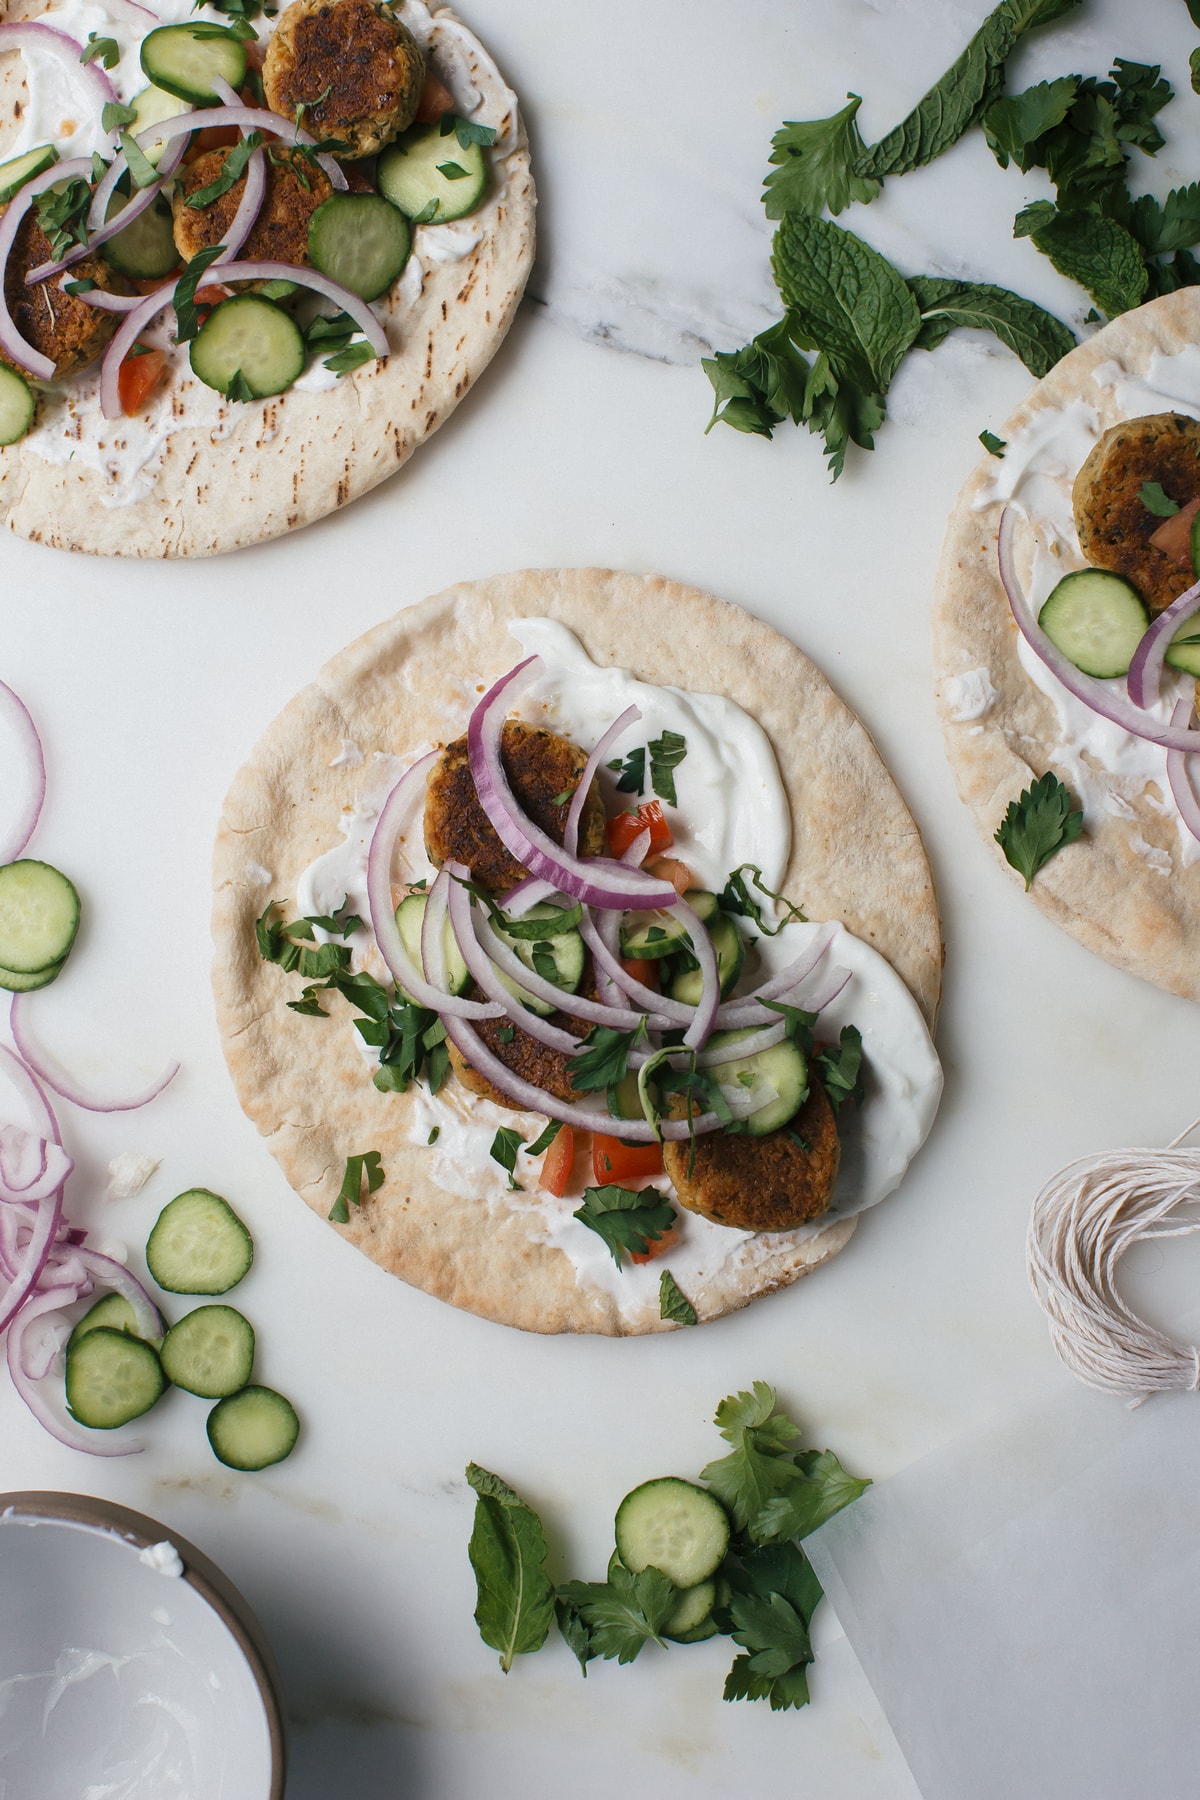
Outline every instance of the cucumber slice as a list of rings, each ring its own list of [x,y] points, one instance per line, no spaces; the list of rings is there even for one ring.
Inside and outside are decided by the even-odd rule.
[[[190,105],[163,89],[151,84],[134,96],[130,103],[135,116],[126,129],[136,138],[157,124],[191,110]],[[140,146],[149,161],[157,168],[169,140],[159,139]]]
[[[101,253],[110,266],[133,279],[160,279],[179,266],[181,258],[175,242],[171,207],[160,196],[130,224],[101,247]],[[109,203],[107,218],[111,219],[128,204],[125,196],[114,194]]]
[[[194,1189],[175,1197],[162,1211],[145,1246],[147,1263],[155,1282],[168,1292],[219,1296],[232,1288],[247,1274],[253,1259],[253,1239],[226,1201],[208,1190]]]
[[[28,181],[53,165],[58,159],[57,148],[48,144],[33,149],[0,164],[0,204],[6,204]]]
[[[139,1337],[133,1310],[128,1301],[121,1294],[109,1293],[93,1305],[76,1324],[68,1340],[67,1346],[68,1352],[78,1340],[93,1330],[102,1327],[124,1332],[128,1335]],[[146,1339],[157,1350],[162,1343],[162,1339]]]
[[[150,32],[142,42],[140,52],[141,67],[150,82],[161,91],[197,105],[219,104],[221,99],[213,84],[218,79],[223,79],[236,90],[240,90],[246,75],[245,45],[231,33],[205,22],[201,25],[180,24],[162,27]]]
[[[630,1069],[621,1080],[607,1090],[608,1111],[614,1118],[624,1120],[641,1119],[645,1117],[638,1090],[638,1071]]]
[[[1185,623],[1177,639],[1169,645],[1165,654],[1165,662],[1171,667],[1194,677],[1200,680],[1200,641],[1186,642],[1188,634],[1200,635],[1200,626],[1194,618]]]
[[[529,969],[544,976],[566,992],[576,992],[584,972],[586,953],[584,943],[578,931],[572,929],[541,941],[516,938],[492,922],[497,935]],[[533,921],[542,920],[553,921],[563,910],[550,903],[541,903],[530,908],[523,916],[524,920]],[[535,947],[548,949],[554,964],[554,974],[538,971],[534,957]]]
[[[716,1599],[716,1586],[714,1581],[706,1580],[682,1592],[674,1609],[663,1627],[663,1635],[671,1640],[684,1643],[701,1641],[716,1634],[717,1627],[711,1616]]]
[[[190,346],[190,367],[203,383],[227,395],[236,375],[240,375],[253,398],[264,398],[284,391],[303,371],[305,359],[304,338],[292,317],[273,302],[255,294],[239,294],[216,305]]]
[[[396,909],[396,923],[404,946],[410,959],[421,973],[425,973],[421,950],[421,937],[427,897],[422,891],[409,894]],[[469,985],[471,978],[447,916],[443,933],[443,950],[449,991],[454,995],[461,995]]]
[[[238,1393],[219,1401],[210,1414],[207,1423],[207,1433],[214,1453],[225,1466],[244,1471],[260,1470],[286,1458],[294,1447],[299,1431],[299,1420],[291,1403],[274,1390],[260,1386],[246,1386]]]
[[[706,926],[716,955],[722,999],[732,992],[741,973],[745,959],[745,943],[734,921],[728,914],[718,913]],[[691,1005],[699,1005],[703,983],[699,967],[679,972],[673,979],[670,991],[673,998]]]
[[[247,1385],[251,1375],[255,1345],[254,1329],[239,1311],[224,1305],[207,1305],[194,1310],[171,1327],[162,1343],[161,1360],[165,1374],[175,1385],[201,1397],[219,1399],[237,1393]]]
[[[21,975],[48,970],[53,964],[60,964],[70,950],[78,928],[80,913],[79,897],[71,882],[55,868],[39,861],[27,859],[0,866],[0,966]]]
[[[690,889],[682,896],[702,922],[706,924],[715,917],[719,910],[719,902],[717,896],[708,890]]]
[[[404,267],[411,249],[411,230],[406,216],[378,194],[333,194],[313,212],[308,228],[308,250],[313,267],[368,302],[387,292]]]
[[[22,438],[32,425],[36,408],[36,401],[32,390],[26,381],[6,364],[0,363],[0,446],[12,444]]]
[[[114,1429],[145,1413],[158,1400],[167,1383],[155,1348],[132,1334],[106,1326],[97,1326],[69,1345],[66,1360],[66,1397],[69,1410],[78,1423],[97,1429]]]
[[[744,1075],[748,1079],[742,1084],[752,1091],[755,1082],[760,1080],[774,1089],[776,1096],[742,1122],[745,1134],[752,1137],[763,1136],[785,1124],[800,1108],[807,1096],[809,1087],[808,1066],[805,1056],[793,1042],[786,1040],[746,1058],[733,1059],[715,1067],[713,1071],[724,1086],[739,1083]],[[713,1033],[708,1042],[709,1048],[742,1041],[761,1029],[753,1026],[739,1030]]]
[[[557,1010],[555,1006],[528,992],[501,970],[496,970],[497,979],[515,999],[519,1001],[524,1008],[544,1018],[550,1016]]]
[[[487,185],[487,164],[480,144],[462,148],[453,133],[443,134],[440,121],[411,127],[382,152],[377,162],[376,179],[380,193],[410,219],[431,223],[449,222],[472,212],[482,199]]]
[[[620,936],[621,955],[630,959],[651,960],[670,955],[690,948],[690,940],[685,923],[677,917],[657,912],[644,912],[634,915],[635,923],[628,926],[622,925]]]
[[[52,983],[61,972],[65,962],[65,958],[44,969],[31,973],[21,973],[0,967],[0,988],[12,992],[28,992],[35,991]]]
[[[727,1552],[729,1537],[729,1518],[721,1504],[711,1492],[679,1478],[669,1477],[646,1482],[627,1495],[618,1508],[615,1524],[616,1548],[623,1564],[635,1574],[650,1566],[660,1569],[678,1588],[690,1589],[712,1577]]]
[[[1058,583],[1039,612],[1039,624],[1054,645],[1082,671],[1097,678],[1114,678],[1127,673],[1133,656],[1150,620],[1138,590],[1122,577],[1102,570],[1087,569],[1066,574]]]

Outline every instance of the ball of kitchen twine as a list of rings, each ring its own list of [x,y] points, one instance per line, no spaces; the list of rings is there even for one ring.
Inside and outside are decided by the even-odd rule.
[[[1200,1230],[1200,1149],[1178,1147],[1200,1124],[1199,1120],[1164,1149],[1136,1148],[1114,1150],[1076,1160],[1047,1183],[1034,1202],[1026,1242],[1027,1272],[1034,1294],[1047,1318],[1053,1348],[1069,1370],[1090,1387],[1115,1394],[1144,1396],[1162,1390],[1200,1390],[1200,1349],[1178,1343],[1137,1316],[1116,1291],[1116,1275],[1121,1260],[1133,1243],[1188,1234]]]

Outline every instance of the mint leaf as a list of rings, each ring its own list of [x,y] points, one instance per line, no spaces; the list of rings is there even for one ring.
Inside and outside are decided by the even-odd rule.
[[[965,327],[988,330],[1017,355],[1034,376],[1040,379],[1077,344],[1073,333],[1058,319],[1038,305],[996,285],[932,277],[912,277],[908,283],[921,311],[921,325],[915,346],[928,350],[936,348],[954,328]]]
[[[438,171],[446,179],[452,181],[468,178],[468,171],[452,160],[436,165]]]
[[[567,1582],[557,1589],[558,1600],[587,1627],[588,1653],[624,1663],[633,1662],[647,1641],[662,1642],[661,1633],[678,1601],[678,1591],[664,1573],[651,1566],[635,1575],[615,1560],[610,1567],[610,1579],[604,1583]]]
[[[676,1217],[673,1207],[652,1185],[636,1191],[610,1184],[585,1188],[582,1207],[572,1216],[601,1237],[617,1266],[621,1267],[624,1252],[645,1256],[651,1242],[657,1241],[673,1226]]]
[[[791,211],[816,216],[827,210],[835,216],[853,201],[867,204],[879,193],[881,182],[854,173],[856,163],[866,152],[855,118],[862,98],[850,93],[847,107],[828,119],[804,122],[785,122],[773,135],[770,161],[774,169],[765,179],[763,201],[768,218],[779,219]]]
[[[133,136],[126,129],[119,132],[119,141],[124,152],[131,177],[136,186],[142,189],[155,185],[160,180],[157,168],[150,161],[142,150]]]
[[[1132,234],[1113,219],[1093,212],[1057,212],[1031,233],[1034,242],[1059,272],[1084,287],[1104,314],[1110,319],[1141,304],[1145,297],[1149,279],[1139,246]]]
[[[608,763],[609,770],[620,771],[616,786],[617,792],[634,793],[640,797],[644,792],[645,778],[646,748],[642,746],[633,750],[623,759],[619,757]]]
[[[461,148],[466,149],[475,143],[484,147],[491,146],[495,142],[497,133],[495,128],[477,124],[456,116],[451,119],[454,133]]]
[[[660,1318],[685,1326],[695,1326],[698,1322],[698,1316],[693,1306],[682,1293],[670,1271],[663,1270],[660,1280]]]
[[[195,296],[205,272],[213,262],[226,253],[225,245],[214,245],[198,251],[189,261],[186,272],[177,283],[173,302],[177,323],[175,343],[180,344],[191,340],[198,334],[199,318],[195,303]]]
[[[263,143],[262,133],[252,131],[226,153],[219,173],[214,180],[188,196],[186,203],[191,208],[204,208],[229,191],[242,176],[252,155]]]
[[[477,1585],[477,1602],[474,1615],[483,1641],[500,1653],[500,1666],[507,1674],[516,1655],[537,1651],[545,1642],[554,1613],[554,1589],[544,1569],[548,1546],[539,1518],[504,1481],[472,1462],[465,1473],[477,1497],[469,1554]]]
[[[771,437],[775,426],[789,417],[798,424],[804,419],[810,372],[809,364],[791,340],[787,318],[761,333],[739,351],[717,353],[714,357],[702,359],[702,366],[714,389],[714,411],[705,432],[719,421],[742,431]]]
[[[89,32],[87,42],[79,57],[79,62],[83,65],[87,65],[98,59],[105,69],[112,69],[120,60],[121,53],[119,44],[112,37],[102,37],[93,32]]]
[[[110,134],[120,126],[126,125],[135,121],[137,114],[135,107],[118,102],[106,102],[102,109],[101,117],[102,129],[106,134]]]
[[[1139,491],[1139,498],[1144,507],[1155,516],[1164,519],[1174,516],[1181,510],[1178,504],[1166,494],[1159,482],[1144,482]]]
[[[1137,240],[1147,256],[1164,255],[1193,246],[1200,240],[1200,181],[1172,190],[1161,205],[1150,195],[1141,196],[1133,202],[1120,220]]]
[[[834,370],[864,390],[884,395],[903,355],[917,337],[921,323],[918,306],[905,280],[885,258],[847,230],[824,219],[786,215],[775,235],[772,264],[777,284],[788,306],[792,337],[801,347],[824,352]]]
[[[1000,826],[994,835],[1006,859],[1023,877],[1027,893],[1035,875],[1056,852],[1080,836],[1083,822],[1082,811],[1073,808],[1071,793],[1052,771],[1048,772],[1022,792],[1018,800],[1010,802]]]
[[[542,1133],[531,1143],[527,1147],[527,1154],[532,1157],[542,1154],[549,1149],[563,1128],[562,1121],[550,1120]]]
[[[324,360],[323,366],[340,376],[376,359],[376,353],[368,341],[364,339],[358,342],[352,343]]]

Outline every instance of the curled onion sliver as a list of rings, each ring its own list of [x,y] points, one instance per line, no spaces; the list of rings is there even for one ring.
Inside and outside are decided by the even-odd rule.
[[[1069,692],[1111,723],[1120,726],[1134,736],[1169,750],[1200,752],[1200,730],[1183,730],[1156,722],[1124,696],[1112,693],[1104,683],[1081,672],[1050,640],[1040,628],[1016,574],[1013,544],[1016,527],[1016,513],[1009,506],[1002,515],[998,536],[999,573],[1016,624],[1034,652]]]
[[[641,719],[641,710],[635,705],[630,705],[607,729],[591,752],[571,800],[564,829],[564,849],[572,856],[577,855],[579,825],[589,789],[601,763],[616,740],[632,724]]]
[[[123,1265],[112,1258],[91,1249],[79,1248],[74,1251],[74,1256],[95,1282],[116,1292],[127,1301],[133,1313],[137,1335],[147,1339],[164,1336],[164,1324],[161,1314],[141,1282]]]
[[[16,815],[6,837],[0,838],[0,865],[19,859],[27,846],[39,820],[46,792],[46,775],[43,748],[34,721],[23,701],[8,685],[0,681],[0,704],[9,714],[15,726],[19,740],[15,765],[6,784],[18,797]]]
[[[1165,655],[1178,628],[1200,610],[1200,579],[1154,619],[1142,637],[1131,660],[1127,678],[1127,692],[1133,704],[1144,710],[1158,701]]]
[[[1168,781],[1174,801],[1184,824],[1194,838],[1200,842],[1200,803],[1193,784],[1187,758],[1182,752],[1168,750],[1166,760]],[[1193,709],[1192,702],[1180,700],[1172,712],[1172,724],[1181,727],[1187,724]]]
[[[61,1134],[51,1105],[39,1081],[24,1061],[5,1045],[0,1044],[0,1071],[6,1075],[25,1103],[29,1113],[33,1132],[61,1147]]]
[[[84,46],[66,33],[37,21],[20,21],[0,25],[0,53],[11,50],[42,49],[59,61],[69,76],[85,90],[90,89],[92,102],[100,104],[118,101],[118,94],[111,80],[95,58],[85,63],[81,60],[84,54]]]
[[[266,163],[263,151],[257,148],[251,155],[246,172],[246,184],[227,235],[226,254],[220,261],[226,261],[237,256],[248,238],[261,210],[266,191]]]
[[[645,1017],[652,1029],[666,1028],[674,1022],[664,1015],[646,1014],[626,1006],[612,1005],[560,989],[527,967],[510,947],[501,940],[491,923],[473,912],[472,917],[476,937],[481,943],[487,957],[503,972],[537,998],[589,1023],[626,1031],[635,1029]]]
[[[82,1109],[99,1113],[108,1113],[136,1110],[147,1104],[166,1088],[180,1070],[180,1064],[173,1060],[154,1083],[130,1096],[118,1099],[100,1099],[89,1093],[81,1084],[55,1065],[32,1041],[25,1014],[30,994],[13,994],[10,1012],[10,1024],[14,1042],[22,1058],[36,1077],[61,1096]]]
[[[7,266],[19,228],[38,193],[57,182],[91,174],[91,159],[78,158],[55,164],[28,182],[6,206],[0,219],[0,347],[17,366],[41,380],[51,380],[55,372],[54,362],[30,345],[18,332],[8,307],[6,296]]]
[[[461,865],[447,862],[431,888],[423,924],[422,957],[427,969],[431,969],[430,940],[436,938],[447,910],[454,935],[469,972],[488,997],[500,1004],[521,1030],[548,1048],[572,1056],[577,1055],[582,1047],[579,1039],[526,1007],[505,986],[496,969],[476,937],[472,916],[471,896],[461,882],[470,873]]]
[[[0,1333],[11,1324],[23,1307],[39,1281],[49,1256],[62,1216],[63,1195],[61,1189],[37,1204],[36,1218],[31,1236],[24,1250],[14,1278],[0,1300]]]
[[[6,1349],[10,1375],[17,1392],[43,1428],[67,1447],[100,1456],[120,1456],[141,1452],[143,1444],[135,1440],[115,1441],[112,1431],[87,1431],[62,1416],[52,1407],[40,1383],[30,1378],[25,1371],[26,1333],[39,1316],[62,1309],[78,1297],[79,1290],[66,1286],[47,1290],[31,1298],[9,1330]]]
[[[202,128],[235,127],[247,132],[255,130],[310,148],[317,142],[310,134],[267,109],[238,104],[203,109]],[[150,126],[138,134],[136,141],[143,150],[178,137],[189,135],[202,124],[195,112],[177,114]],[[337,190],[344,191],[349,187],[347,178],[334,159],[319,152],[316,159]]]
[[[132,312],[136,308],[142,305],[145,297],[137,294],[129,295],[118,295],[97,287],[78,296],[84,303],[97,309],[119,314]]]

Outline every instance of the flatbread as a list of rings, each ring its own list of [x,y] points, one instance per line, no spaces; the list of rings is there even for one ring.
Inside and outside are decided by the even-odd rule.
[[[988,456],[965,484],[950,517],[937,578],[933,629],[939,705],[948,753],[962,797],[1003,863],[994,835],[1010,801],[1053,764],[1059,729],[1054,705],[1035,687],[1017,659],[1017,632],[998,574],[996,543],[1002,505],[980,505],[998,464]],[[1083,838],[1056,853],[1035,878],[1029,897],[1049,918],[1105,960],[1181,996],[1200,1000],[1200,863],[1183,861],[1176,823],[1155,804],[1158,790],[1143,798],[1113,795],[1114,812],[1086,807]],[[1124,419],[1113,390],[1092,380],[1099,366],[1115,358],[1131,376],[1145,376],[1154,353],[1172,355],[1200,339],[1200,292],[1186,288],[1118,318],[1062,360],[1032,391],[999,433],[1006,440],[1048,410],[1082,398],[1097,409],[1101,431]],[[984,714],[963,719],[957,700],[957,678],[984,669],[996,696]],[[1153,411],[1170,410],[1165,399]]]
[[[144,410],[135,419],[107,422],[100,416],[98,367],[47,392],[32,434],[0,453],[0,521],[18,535],[62,549],[137,557],[205,556],[250,545],[312,522],[358,497],[396,471],[456,407],[480,376],[510,326],[533,260],[535,194],[525,133],[514,100],[488,57],[469,48],[456,14],[442,6],[432,13],[432,59],[465,112],[473,87],[479,97],[471,116],[498,125],[508,116],[507,154],[497,160],[486,202],[459,224],[416,228],[413,253],[423,267],[423,286],[413,299],[414,268],[377,305],[393,348],[386,361],[368,363],[320,393],[294,387],[276,399],[230,403],[191,376],[184,351]],[[23,66],[15,51],[0,55],[0,161],[15,134],[25,93]],[[47,10],[31,0],[0,0],[0,18],[36,17]],[[396,11],[425,40],[421,0],[406,0]],[[478,241],[463,255],[438,262],[429,247],[470,245],[478,229]]]
[[[215,849],[214,983],[219,1029],[238,1096],[299,1195],[324,1219],[337,1195],[348,1155],[379,1149],[388,1181],[338,1230],[385,1269],[457,1306],[527,1330],[622,1333],[662,1329],[657,1302],[634,1317],[606,1292],[581,1285],[566,1254],[544,1241],[534,1200],[455,1196],[435,1184],[425,1144],[408,1141],[415,1097],[379,1094],[372,1086],[347,1006],[335,997],[325,1024],[287,1010],[296,982],[258,957],[253,923],[271,897],[296,896],[299,873],[339,841],[338,820],[347,792],[344,745],[403,756],[460,735],[479,690],[516,660],[508,622],[530,614],[560,620],[575,633],[595,662],[629,667],[644,679],[728,694],[760,722],[772,743],[794,814],[793,851],[786,884],[813,918],[839,919],[891,961],[933,1026],[940,989],[942,948],[931,874],[917,829],[866,731],[806,656],[774,630],[730,604],[660,578],[586,570],[528,571],[452,588],[375,628],[332,660],[271,724],[227,795]],[[843,1248],[854,1230],[853,1216],[811,1234],[758,1240],[691,1300],[702,1318],[716,1317],[795,1279]]]

